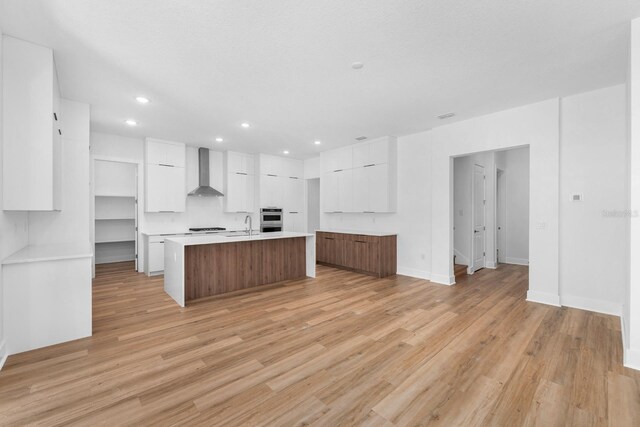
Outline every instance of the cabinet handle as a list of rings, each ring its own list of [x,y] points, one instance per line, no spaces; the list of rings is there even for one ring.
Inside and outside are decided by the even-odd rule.
[[[249,175],[246,173],[236,172],[236,174],[241,175]]]
[[[236,211],[236,213],[248,213],[248,211]]]
[[[297,177],[291,176],[288,178],[293,179],[300,179]]]
[[[54,112],[53,114],[55,121],[58,121],[57,114]]]
[[[326,237],[324,237],[324,239],[329,240],[334,240],[334,238]]]
[[[60,129],[58,129],[59,136],[60,135],[62,135],[62,133]]]
[[[374,164],[369,164],[367,165],[362,166],[364,167],[371,167],[376,165]]]
[[[277,177],[277,175],[273,174],[267,174],[267,176],[272,177]]]
[[[334,172],[340,172],[344,170],[342,169],[338,169],[336,170],[332,171]]]
[[[356,243],[368,243],[365,241],[355,240]]]
[[[288,213],[292,214],[297,214],[300,212],[294,211],[292,211]]]
[[[157,212],[162,213],[175,213],[175,211],[169,210],[160,210]]]
[[[333,211],[333,213],[342,213],[342,211]]]
[[[174,165],[164,164],[158,164],[159,166],[168,167],[175,167]]]
[[[372,211],[363,211],[363,213],[371,213],[372,214],[376,212]]]

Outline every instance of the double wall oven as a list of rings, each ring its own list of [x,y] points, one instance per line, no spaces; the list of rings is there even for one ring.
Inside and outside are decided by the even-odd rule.
[[[273,232],[279,232],[283,231],[283,213],[282,208],[261,208],[260,211],[260,233]]]

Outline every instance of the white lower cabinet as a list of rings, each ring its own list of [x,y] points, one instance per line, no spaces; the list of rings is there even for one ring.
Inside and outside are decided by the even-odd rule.
[[[151,275],[156,274],[163,272],[164,268],[164,239],[156,241],[150,241],[148,245],[147,260],[148,258],[148,269],[147,274]]]

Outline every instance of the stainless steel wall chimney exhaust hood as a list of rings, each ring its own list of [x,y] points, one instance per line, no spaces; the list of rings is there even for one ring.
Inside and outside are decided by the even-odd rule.
[[[211,197],[220,196],[224,194],[210,186],[209,159],[209,149],[202,147],[198,149],[199,169],[199,186],[188,194],[190,196],[207,196]]]

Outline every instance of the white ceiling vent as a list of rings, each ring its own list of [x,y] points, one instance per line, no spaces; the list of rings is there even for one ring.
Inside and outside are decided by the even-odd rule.
[[[367,139],[367,137],[365,136],[361,136],[354,138],[359,141],[362,141]]]
[[[451,112],[450,112],[448,113],[447,113],[437,116],[437,118],[442,120],[443,119],[451,118],[451,117],[455,116],[455,113]]]

